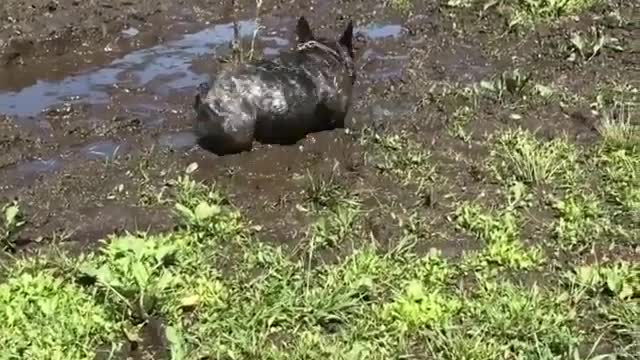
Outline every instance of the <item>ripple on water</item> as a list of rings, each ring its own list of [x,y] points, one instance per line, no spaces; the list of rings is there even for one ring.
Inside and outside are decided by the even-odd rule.
[[[406,29],[400,25],[392,24],[388,24],[384,25],[380,24],[372,24],[365,27],[356,28],[356,32],[361,32],[365,34],[368,38],[373,39],[382,39],[390,37],[395,38],[402,36]]]

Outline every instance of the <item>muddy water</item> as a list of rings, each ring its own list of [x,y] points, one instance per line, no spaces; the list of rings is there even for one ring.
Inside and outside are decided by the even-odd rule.
[[[112,122],[136,123],[130,127],[137,129],[153,128],[161,133],[153,138],[154,145],[171,152],[183,152],[195,147],[195,137],[181,118],[183,125],[164,130],[168,119],[179,117],[179,112],[172,108],[187,109],[181,117],[188,118],[192,94],[198,84],[209,79],[209,73],[215,70],[217,59],[228,54],[233,35],[233,23],[218,24],[157,46],[131,52],[103,67],[72,74],[58,81],[38,80],[31,86],[9,90],[0,83],[0,113],[9,116],[22,127],[37,128],[45,135],[49,135],[57,125],[62,124],[67,128],[84,131],[90,141],[64,148],[65,136],[53,140],[59,151],[0,169],[0,176],[9,182],[18,182],[22,185],[27,185],[38,176],[56,173],[66,167],[65,163],[83,161],[112,161],[124,157],[145,142],[135,137],[145,137],[144,132],[134,132],[133,140],[128,132],[126,140],[115,135],[104,137],[105,127],[112,126]],[[400,75],[408,57],[400,51],[407,31],[400,25],[384,23],[362,26],[355,29],[357,38],[365,40],[366,45],[358,54],[363,82],[374,82]],[[277,56],[281,51],[291,48],[295,18],[268,18],[262,20],[263,27],[257,40],[257,49],[267,58]],[[247,46],[257,24],[250,19],[238,23],[241,36]],[[124,36],[134,38],[139,34],[135,28],[125,30]],[[76,114],[73,107],[82,106],[84,111]],[[113,116],[114,109],[127,116]]]
[[[152,84],[152,91],[166,96],[172,90],[190,88],[207,79],[207,75],[193,71],[192,62],[194,58],[204,56],[214,58],[227,52],[233,37],[233,23],[217,25],[193,34],[188,34],[179,40],[133,52],[100,69],[70,76],[61,81],[38,81],[33,85],[17,91],[0,92],[0,113],[20,117],[34,116],[54,105],[65,102],[77,102],[98,103],[109,102],[111,94],[120,89],[133,89],[146,87]],[[290,46],[289,28],[267,29],[267,33],[259,38],[265,57],[277,56],[279,52]],[[356,28],[356,32],[364,33],[369,40],[394,39],[403,35],[403,28],[399,25],[372,25],[362,28]],[[240,35],[246,39],[252,35],[256,26],[254,21],[247,20],[239,22]],[[377,59],[382,56],[376,53]]]
[[[233,38],[233,24],[221,24],[197,33],[186,35],[183,39],[154,47],[133,52],[115,61],[101,69],[71,76],[59,82],[39,81],[35,84],[15,92],[7,92],[0,94],[0,113],[22,117],[36,115],[44,109],[56,104],[70,100],[81,101],[92,103],[108,102],[112,92],[124,87],[129,89],[148,85],[153,80],[160,79],[158,86],[162,85],[168,89],[185,87],[204,80],[203,74],[194,74],[190,69],[191,61],[194,57],[204,55],[216,55],[219,48],[228,44]],[[256,24],[249,21],[239,22],[241,36],[246,37],[253,33]]]

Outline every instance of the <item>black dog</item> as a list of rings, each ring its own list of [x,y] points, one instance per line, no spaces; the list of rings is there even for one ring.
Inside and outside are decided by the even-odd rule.
[[[277,60],[263,60],[242,64],[235,64],[217,74],[211,85],[202,84],[196,97],[194,107],[197,114],[194,127],[200,146],[219,155],[251,150],[254,139],[262,143],[279,144],[293,144],[310,133],[344,127],[344,119],[351,104],[352,90],[355,79],[353,44],[353,25],[351,20],[338,42],[314,37],[307,20],[302,16],[298,21],[296,30],[298,39],[296,50],[282,54]]]

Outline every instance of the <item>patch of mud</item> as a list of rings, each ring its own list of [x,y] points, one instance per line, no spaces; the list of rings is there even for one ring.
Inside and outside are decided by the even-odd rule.
[[[135,49],[145,41],[146,27],[131,23],[119,30],[119,40],[105,46],[106,60],[119,53],[102,67],[74,65],[63,60],[52,76],[43,76],[40,66],[25,64],[16,73],[0,68],[0,84],[0,111],[12,125],[11,151],[5,157],[0,174],[3,178],[0,198],[19,198],[30,221],[22,235],[24,244],[63,231],[66,239],[89,243],[112,232],[144,228],[167,229],[175,225],[169,210],[161,201],[166,182],[195,161],[201,165],[196,177],[209,182],[215,180],[229,189],[232,196],[260,222],[273,224],[264,231],[282,243],[298,240],[306,216],[282,216],[293,211],[291,190],[303,188],[306,171],[337,161],[348,163],[353,156],[349,136],[335,138],[336,132],[314,135],[294,146],[264,146],[251,153],[219,158],[198,148],[191,130],[193,90],[221,66],[220,59],[229,54],[234,23],[225,22],[203,26],[178,19],[170,25],[174,33],[159,45]],[[367,64],[359,77],[362,83],[384,82],[391,77],[400,77],[408,56],[402,50],[408,31],[400,24],[378,19],[376,22],[360,22],[355,31],[359,40],[358,59]],[[297,14],[278,15],[264,14],[256,48],[263,57],[273,57],[291,47]],[[328,10],[324,21],[319,17],[312,20],[319,34],[336,36],[336,32],[321,25],[334,23]],[[254,20],[242,20],[238,24],[246,47],[256,27]],[[30,140],[39,142],[37,156],[24,157],[34,147],[16,140],[27,131]],[[89,63],[100,63],[99,55]],[[197,31],[180,35],[191,28]],[[153,208],[141,207],[151,202]],[[280,219],[292,220],[281,224]]]
[[[464,83],[476,83],[488,77],[494,72],[494,68],[487,58],[482,53],[481,44],[453,43],[449,44],[443,44],[442,51],[435,53],[431,53],[435,56],[430,57],[431,65],[441,77],[439,80],[443,80]]]
[[[147,49],[138,50],[113,61],[110,65],[100,69],[67,77],[61,81],[49,81],[37,80],[35,84],[16,91],[0,92],[0,113],[21,117],[34,116],[44,110],[62,102],[108,103],[114,93],[119,91],[134,92],[146,90],[155,95],[166,96],[172,91],[188,88],[190,91],[196,85],[209,79],[207,74],[196,72],[192,65],[194,58],[205,58],[212,62],[226,54],[234,35],[234,23],[228,23],[214,26],[193,34],[187,34],[181,39]],[[260,36],[258,40],[273,56],[290,46],[291,28],[267,29],[265,36]],[[357,33],[363,33],[366,38],[373,41],[389,38],[396,38],[402,35],[403,29],[400,25],[374,25],[355,29]],[[254,33],[257,24],[253,21],[247,20],[238,22],[240,36],[246,40]],[[406,57],[393,57],[381,55],[379,50],[373,60],[406,60]],[[401,67],[397,65],[393,70],[383,69],[378,76],[383,76],[390,71],[399,74]],[[293,23],[293,19],[284,19],[288,23]],[[369,69],[366,73],[374,73]]]
[[[515,125],[504,121],[514,110],[498,102],[483,101],[466,129],[472,134],[466,142],[449,134],[445,126],[452,115],[427,96],[435,83],[470,84],[491,77],[516,64],[553,78],[587,79],[581,87],[602,77],[596,66],[586,65],[578,76],[556,60],[542,62],[534,56],[528,62],[514,61],[524,46],[512,39],[500,48],[491,40],[497,31],[495,24],[473,17],[474,21],[462,21],[431,2],[408,17],[390,12],[382,3],[367,2],[302,1],[289,4],[269,3],[264,12],[256,49],[262,57],[274,57],[292,46],[296,16],[306,14],[319,34],[334,36],[348,18],[355,18],[358,74],[355,103],[348,122],[350,129],[314,134],[292,146],[258,146],[253,152],[221,157],[200,150],[191,131],[193,93],[197,85],[223,66],[219,60],[229,54],[229,42],[233,37],[233,23],[216,1],[178,1],[171,19],[146,24],[132,17],[106,30],[105,43],[96,42],[87,53],[52,54],[51,71],[44,74],[42,64],[36,64],[36,53],[20,52],[10,66],[0,67],[0,113],[4,115],[0,144],[4,154],[0,156],[0,199],[18,197],[29,220],[23,236],[27,241],[69,230],[74,235],[65,237],[87,246],[110,232],[137,229],[171,229],[175,223],[165,195],[168,180],[177,177],[192,162],[199,163],[195,178],[221,186],[252,221],[263,226],[264,238],[295,247],[304,237],[310,219],[297,205],[303,203],[307,177],[339,171],[340,181],[359,191],[371,193],[407,208],[416,206],[414,188],[404,188],[380,175],[366,160],[368,150],[353,140],[352,133],[368,125],[382,133],[394,131],[394,125],[403,125],[419,143],[434,154],[433,160],[444,179],[435,204],[425,211],[423,216],[440,220],[435,227],[449,226],[447,216],[457,200],[472,199],[489,186],[475,175],[486,157],[483,134],[499,127]],[[557,133],[577,125],[551,105],[543,104],[536,107],[518,108],[524,127],[544,125]],[[423,247],[437,246],[453,256],[473,245],[448,233],[440,238],[424,242]],[[246,7],[239,25],[247,47],[256,23],[249,18],[253,5]],[[14,41],[0,31],[3,44]],[[126,7],[154,6],[144,1]],[[530,53],[543,50],[539,45],[529,48]],[[15,24],[36,23],[23,19],[18,19]],[[624,72],[620,62],[614,63],[618,72]],[[211,15],[204,21],[195,21],[204,14]],[[81,45],[68,44],[69,48],[84,49]],[[577,129],[576,138],[587,130]],[[71,5],[61,0],[63,9]],[[314,9],[313,17],[305,12]]]
[[[158,139],[158,144],[163,148],[172,151],[185,151],[190,149],[197,145],[197,139],[194,133],[190,131],[184,131],[186,132],[170,133],[161,135]]]
[[[0,170],[0,173],[3,179],[6,179],[7,183],[20,183],[24,186],[30,185],[39,178],[51,175],[59,171],[63,168],[64,164],[61,159],[38,159],[36,160],[26,161]]]

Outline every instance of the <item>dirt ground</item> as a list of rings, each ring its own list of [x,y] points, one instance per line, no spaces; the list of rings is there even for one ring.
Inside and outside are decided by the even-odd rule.
[[[301,152],[297,147],[264,149],[248,154],[219,158],[195,148],[190,130],[194,89],[218,64],[215,54],[224,55],[228,50],[231,33],[228,4],[212,2],[126,2],[105,4],[64,1],[38,3],[30,8],[10,2],[3,4],[2,55],[5,63],[0,70],[2,127],[0,171],[2,179],[1,194],[4,199],[19,198],[29,216],[29,224],[17,242],[22,245],[62,236],[65,240],[89,243],[115,231],[141,229],[163,230],[172,227],[171,214],[157,201],[165,183],[192,162],[199,162],[198,178],[237,185],[234,191],[238,202],[256,209],[256,216],[272,216],[263,213],[265,206],[294,189],[293,175],[323,164],[328,157],[343,160],[354,152],[346,142],[341,150],[332,146],[336,134],[324,134],[316,141],[306,141]],[[288,46],[293,37],[292,29],[298,14],[307,14],[310,6],[325,15],[312,21],[319,31],[338,30],[348,12],[363,14],[364,3],[337,10],[328,3],[295,2],[291,4],[266,2],[262,9],[267,30],[260,44],[267,57]],[[406,31],[395,21],[377,16],[376,20],[388,22],[392,26],[372,28],[375,43],[369,50],[370,63],[365,68],[379,69],[379,74],[363,77],[363,83],[379,77],[399,77],[407,55],[402,53],[400,40],[406,39]],[[241,15],[248,19],[254,5],[241,3]],[[353,16],[363,27],[369,23],[365,16]],[[196,33],[194,37],[180,41],[183,33]],[[211,24],[222,24],[208,31]],[[272,167],[274,161],[283,165]]]
[[[24,4],[5,0],[0,11],[0,57],[3,61],[0,70],[0,197],[20,200],[29,220],[17,243],[22,247],[56,239],[88,244],[112,232],[140,229],[165,230],[173,226],[170,210],[161,201],[166,182],[195,161],[200,165],[196,177],[229,187],[234,200],[281,242],[295,241],[298,224],[281,223],[295,221],[295,204],[302,182],[300,176],[330,172],[335,162],[348,184],[386,191],[385,184],[369,183],[375,177],[367,167],[360,167],[364,150],[343,131],[315,134],[293,147],[264,147],[253,152],[219,158],[195,147],[189,129],[192,117],[191,104],[195,87],[220,65],[216,58],[228,53],[230,5],[214,1],[39,1]],[[268,57],[289,46],[296,16],[311,15],[313,25],[327,34],[336,34],[347,18],[354,18],[359,28],[359,74],[356,103],[351,115],[352,131],[365,125],[407,127],[444,160],[457,152],[470,156],[467,162],[449,161],[454,187],[475,186],[469,162],[480,161],[483,154],[446,133],[447,112],[456,105],[433,102],[433,89],[444,84],[468,84],[495,76],[508,69],[519,68],[532,73],[535,81],[561,87],[575,95],[591,96],[599,84],[638,80],[637,28],[630,24],[611,28],[612,35],[624,40],[627,52],[607,52],[579,68],[568,64],[559,48],[568,30],[588,29],[594,17],[577,18],[559,26],[540,26],[525,36],[506,33],[494,14],[479,19],[475,8],[457,9],[428,1],[417,3],[410,12],[395,10],[376,2],[312,1],[266,2],[262,10],[265,29],[258,45]],[[519,105],[522,125],[533,130],[540,127],[550,138],[564,131],[577,138],[588,139],[594,135],[587,103],[566,104],[567,109],[555,104]],[[480,141],[484,133],[513,121],[507,109],[487,104],[469,126],[475,141]],[[250,19],[255,7],[252,3],[241,3],[241,18]],[[637,2],[626,2],[625,11],[630,15],[638,13]],[[436,205],[431,215],[441,216]]]

